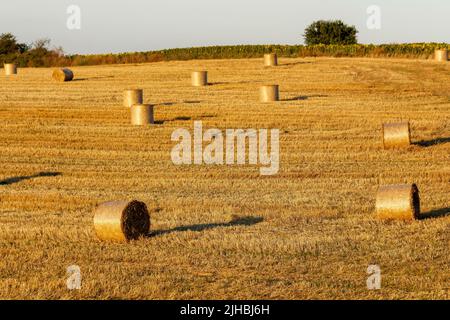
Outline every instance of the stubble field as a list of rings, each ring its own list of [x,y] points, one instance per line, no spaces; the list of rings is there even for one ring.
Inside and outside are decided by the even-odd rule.
[[[278,68],[263,68],[261,59],[170,62],[136,65],[119,65],[73,68],[77,82],[53,83],[50,69],[21,69],[15,78],[0,77],[0,257],[0,298],[103,299],[423,299],[450,299],[450,65],[418,60],[305,58],[281,60]],[[180,127],[192,131],[195,120],[201,120],[204,128],[278,128],[280,132],[280,170],[276,176],[259,176],[259,165],[197,165],[175,166],[171,160],[171,133]],[[151,208],[152,235],[126,244],[99,242],[93,233],[92,210],[101,201],[139,198]],[[377,185],[414,182],[419,186],[424,219],[412,222],[380,222],[373,217]],[[144,128],[130,126],[129,110],[122,106],[122,91],[131,87],[143,87],[145,101],[155,105],[156,125]],[[410,119],[413,144],[408,150],[383,150],[381,139],[382,122]],[[262,105],[258,100],[258,87],[278,82],[282,101]],[[381,290],[368,290],[366,284],[368,265],[380,265],[382,280]],[[66,268],[71,265],[79,265],[82,276],[82,290],[68,290]],[[208,69],[211,85],[204,88],[190,87],[190,72],[197,69]]]

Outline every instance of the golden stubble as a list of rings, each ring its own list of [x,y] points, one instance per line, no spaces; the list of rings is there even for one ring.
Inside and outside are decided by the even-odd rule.
[[[21,69],[16,77],[0,76],[1,162],[0,213],[0,298],[83,298],[179,299],[183,298],[278,299],[373,299],[396,298],[426,299],[449,298],[449,218],[450,142],[450,68],[448,64],[411,60],[309,58],[305,59],[283,59],[277,68],[264,68],[262,59],[193,61],[72,68],[78,81],[59,83],[51,79],[51,69]],[[204,128],[276,128],[280,129],[280,172],[274,176],[259,176],[259,166],[174,166],[170,157],[172,131],[178,128],[192,130],[194,120],[201,120]],[[93,232],[92,211],[102,201],[139,199],[148,204],[154,235],[124,244],[99,242]],[[422,212],[435,217],[411,222],[383,222],[375,219],[375,198],[378,185],[416,183],[420,190]],[[154,105],[155,125],[137,127],[130,125],[130,110],[123,107],[123,91],[129,88],[143,88],[146,103]],[[381,127],[383,123],[410,121],[412,145],[407,149],[383,150]],[[268,83],[281,84],[280,101],[268,104],[259,103],[259,88]],[[74,264],[81,266],[82,290],[69,292],[66,287],[66,268]],[[382,274],[382,290],[369,292],[366,287],[368,264],[379,264]],[[191,70],[209,70],[210,86],[191,87]]]

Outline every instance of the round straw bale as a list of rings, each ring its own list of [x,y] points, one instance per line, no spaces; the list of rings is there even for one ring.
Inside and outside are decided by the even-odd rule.
[[[13,75],[17,74],[17,68],[16,64],[9,64],[5,63],[4,65],[5,75],[10,76],[8,75]]]
[[[97,206],[94,211],[94,227],[97,237],[102,240],[113,241],[123,241],[134,240],[149,233],[150,227],[150,217],[145,203],[135,200],[130,202],[126,201],[111,201],[102,203]]]
[[[143,102],[143,90],[141,89],[129,89],[124,91],[123,99],[123,103],[125,107],[130,107],[133,105],[138,104],[142,104]]]
[[[410,146],[410,127],[409,122],[403,122],[399,123],[389,123],[383,124],[383,145],[385,149],[392,148],[401,148]]]
[[[152,105],[146,104],[136,104],[131,107],[131,124],[134,125],[146,125],[153,124],[154,122],[154,110]]]
[[[208,82],[207,71],[194,71],[193,73],[192,71],[191,78],[192,86],[204,86],[208,85]]]
[[[261,87],[260,88],[260,101],[263,102],[279,101],[279,86],[277,85],[266,85]]]
[[[277,66],[278,65],[278,61],[277,54],[273,53],[269,54],[265,54],[264,57],[264,65],[267,67],[273,66]]]
[[[74,76],[73,72],[69,69],[65,68],[60,68],[62,69],[56,69],[54,70],[52,75],[53,79],[57,81],[62,82],[72,81],[74,77]]]
[[[378,219],[399,220],[409,220],[418,219],[420,214],[420,204],[419,191],[416,184],[402,184],[400,185],[387,185],[379,187],[376,198],[376,215]]]
[[[444,62],[448,61],[448,50],[446,49],[439,49],[435,50],[435,60],[440,62]]]

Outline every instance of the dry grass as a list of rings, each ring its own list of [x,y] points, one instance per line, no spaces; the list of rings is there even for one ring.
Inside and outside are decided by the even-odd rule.
[[[21,69],[17,78],[0,77],[1,161],[0,214],[0,298],[141,298],[320,299],[449,298],[450,181],[450,64],[437,64],[432,61],[322,58],[318,59],[282,59],[277,69],[264,69],[262,59],[243,60],[172,62],[141,65],[88,67],[73,68],[78,78],[69,83],[52,82],[50,69]],[[175,128],[185,127],[192,131],[193,120],[203,120],[203,127],[234,128],[280,128],[281,161],[279,175],[261,177],[256,166],[174,166],[170,160],[171,134]],[[144,201],[151,208],[153,236],[126,244],[101,243],[95,239],[92,222],[92,209],[97,203],[113,199],[136,199]],[[375,196],[378,184],[417,183],[421,193],[422,211],[432,218],[406,223],[377,221],[374,217]],[[155,127],[131,127],[129,109],[122,106],[122,92],[129,87],[143,87],[146,103],[155,103]],[[382,150],[381,127],[382,122],[411,120],[412,141],[418,143],[405,150]],[[258,88],[267,83],[279,83],[282,102],[262,105],[258,100]],[[80,291],[66,290],[66,268],[73,263],[81,267],[83,283]],[[382,272],[382,290],[369,292],[366,287],[368,264],[379,264]],[[190,86],[190,71],[201,68],[209,71],[211,86],[196,88]]]

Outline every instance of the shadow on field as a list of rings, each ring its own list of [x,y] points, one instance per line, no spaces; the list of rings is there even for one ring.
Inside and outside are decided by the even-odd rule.
[[[249,216],[247,217],[238,217],[234,219],[227,223],[218,223],[202,224],[182,226],[170,229],[164,230],[157,230],[152,232],[147,236],[151,237],[163,235],[168,234],[175,232],[193,231],[198,232],[211,229],[238,226],[249,226],[254,225],[263,221],[263,217],[255,217]]]
[[[180,116],[173,118],[172,122],[173,121],[186,121],[191,120],[191,117],[185,116]]]
[[[444,208],[432,210],[428,212],[422,213],[420,215],[420,219],[428,219],[433,218],[444,217],[450,215],[450,207],[446,207],[448,208]]]
[[[444,137],[442,138],[438,138],[430,140],[424,140],[417,142],[413,143],[415,144],[422,147],[428,147],[440,144],[444,144],[450,142],[450,137]]]
[[[41,172],[34,175],[27,176],[23,176],[13,177],[0,181],[0,185],[8,185],[35,178],[42,177],[50,177],[59,176],[62,174],[59,172]]]
[[[221,85],[230,84],[245,84],[252,83],[255,81],[251,82],[253,81],[229,81],[227,82],[209,82],[208,85],[209,86]]]
[[[175,102],[166,102],[162,103],[154,104],[154,106],[172,106],[176,104]]]
[[[281,99],[281,101],[295,101],[306,100],[310,98],[329,97],[326,95],[312,95],[308,96],[304,95],[300,95],[302,96],[297,96],[290,98],[285,99]]]
[[[155,106],[172,106],[178,104],[175,102],[162,102],[164,103],[159,103],[153,105]],[[179,103],[180,104],[198,104],[202,102],[198,100],[187,100]]]
[[[184,116],[178,116],[174,118],[170,119],[162,120],[155,120],[154,123],[160,125],[166,123],[164,122],[182,121],[199,120],[209,118],[213,118],[217,116],[215,115],[211,115],[207,114],[205,115],[200,115],[198,118],[197,116],[194,120],[192,117]]]
[[[111,78],[114,78],[114,76],[110,75],[112,76],[101,76],[86,78],[75,78],[71,81],[82,81],[95,80]]]
[[[310,64],[313,62],[309,61],[300,61],[300,62],[284,63],[279,64],[279,67],[288,66],[292,66],[306,64]]]
[[[165,122],[180,121],[187,121],[191,120],[191,117],[183,116],[179,116],[172,119],[162,120],[156,120],[155,119],[154,124],[164,124]]]
[[[203,114],[199,116],[199,119],[213,118],[218,116],[217,115],[211,114]]]
[[[294,97],[285,99],[281,99],[281,101],[293,101],[306,100],[310,97],[306,96],[298,96]]]

